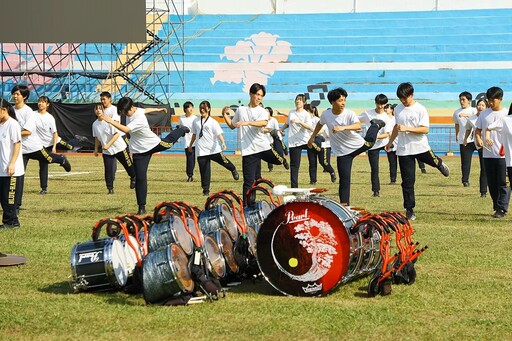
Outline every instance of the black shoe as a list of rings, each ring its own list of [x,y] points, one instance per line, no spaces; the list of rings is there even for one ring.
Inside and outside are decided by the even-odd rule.
[[[187,180],[187,182],[193,182],[193,176],[189,176]]]
[[[279,134],[278,130],[274,129],[270,131],[270,135],[275,139],[279,139],[278,133]]]
[[[232,175],[234,180],[239,180],[239,174],[236,169],[232,171]]]
[[[70,172],[71,170],[71,166],[66,156],[63,155],[63,161],[61,165],[65,170],[66,172]]]
[[[492,216],[492,217],[497,218],[504,218],[506,214],[506,211],[502,210],[503,209],[498,209]]]
[[[283,163],[282,163],[285,169],[287,170],[291,169],[290,168],[288,161],[285,159],[283,159]]]
[[[380,197],[380,195],[379,191],[374,191],[373,193],[373,197]]]
[[[318,183],[315,181],[310,181],[309,185],[310,184],[311,185],[315,185]]]
[[[202,193],[204,196],[208,196],[209,194],[209,190],[208,189],[204,189],[202,192]]]
[[[0,225],[0,229],[18,228],[20,227],[20,226],[19,222],[18,224],[4,224]]]
[[[137,178],[133,177],[131,178],[130,179],[130,189],[134,189],[136,186],[136,179]]]
[[[288,149],[288,147],[284,147],[286,148],[283,148],[283,151],[285,155],[288,155],[289,154]]]
[[[406,215],[407,219],[412,221],[416,220],[416,217],[412,209],[407,209],[406,211]]]
[[[47,194],[47,190],[46,189],[42,189],[39,193],[41,195],[46,195]]]
[[[480,197],[482,198],[486,198],[486,193],[481,193]]]
[[[145,205],[139,205],[139,209],[138,210],[137,215],[143,215],[147,213],[146,210]]]
[[[446,177],[449,177],[450,173],[449,167],[444,163],[442,163],[439,168],[438,168],[441,173]]]
[[[336,183],[337,179],[336,175],[334,172],[330,174],[331,178],[331,182],[334,183]]]
[[[470,183],[468,182],[463,182],[463,187],[470,187]]]
[[[380,129],[384,127],[385,127],[386,123],[382,120],[378,119],[372,119],[370,122],[370,123],[378,126],[379,128]]]
[[[113,188],[108,188],[108,193],[106,194],[110,195],[114,194],[114,192]]]
[[[175,129],[181,129],[185,131],[185,133],[189,133],[190,131],[190,129],[188,127],[179,125],[176,125]]]

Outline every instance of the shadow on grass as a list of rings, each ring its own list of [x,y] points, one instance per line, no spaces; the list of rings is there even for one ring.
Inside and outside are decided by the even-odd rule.
[[[267,282],[263,279],[257,279],[255,280],[243,280],[241,284],[237,286],[226,286],[229,288],[229,292],[235,293],[239,293],[244,294],[244,293],[251,294],[257,294],[271,296],[283,296]]]
[[[65,295],[74,293],[74,291],[71,286],[71,283],[68,281],[63,281],[61,282],[53,283],[48,286],[44,287],[38,289],[38,291],[47,293],[56,294],[61,294]]]

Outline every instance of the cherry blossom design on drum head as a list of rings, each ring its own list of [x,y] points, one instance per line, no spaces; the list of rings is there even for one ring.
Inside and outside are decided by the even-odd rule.
[[[266,279],[279,291],[287,295],[302,296],[316,296],[326,294],[338,286],[347,270],[350,257],[350,243],[348,235],[340,219],[329,209],[315,202],[293,202],[280,206],[272,211],[262,224],[257,239],[257,257],[260,268]]]

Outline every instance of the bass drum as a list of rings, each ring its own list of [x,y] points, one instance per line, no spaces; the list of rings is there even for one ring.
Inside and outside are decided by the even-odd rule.
[[[187,256],[180,246],[176,244],[172,244],[162,249],[149,253],[143,261],[143,292],[144,298],[147,303],[158,303],[163,301],[183,294],[192,292],[194,288],[194,282],[189,271]]]
[[[148,239],[148,247],[150,252],[163,248],[171,244],[179,244],[183,250],[187,255],[191,255],[193,251],[193,241],[190,235],[184,225],[184,221],[179,217],[172,215],[168,219],[158,223],[155,223],[151,226]]]
[[[319,196],[310,196],[307,201],[294,201],[278,207],[271,212],[262,224],[257,237],[257,258],[261,271],[271,285],[284,294],[296,296],[315,296],[327,294],[334,289],[341,283],[361,274],[364,255],[361,234],[352,235],[349,228],[359,219],[359,213],[348,208],[327,197]]]
[[[71,258],[72,286],[75,291],[100,291],[120,289],[126,285],[128,277],[128,266],[124,249],[122,244],[119,240],[111,238],[106,238],[93,241],[78,243],[73,246],[71,253]]]

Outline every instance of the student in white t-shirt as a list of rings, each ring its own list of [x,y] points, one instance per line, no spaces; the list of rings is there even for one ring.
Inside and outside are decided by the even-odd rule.
[[[289,127],[288,138],[288,144],[290,159],[290,176],[291,188],[298,188],[298,177],[301,160],[302,150],[307,150],[308,148],[307,144],[312,130],[313,130],[311,115],[303,108],[306,103],[306,98],[304,94],[298,94],[295,99],[295,109],[290,111],[287,118],[287,122],[279,129],[283,132]]]
[[[328,130],[323,127],[322,128],[315,138],[312,148],[307,148],[307,153],[309,164],[309,168],[310,184],[313,185],[317,183],[317,166],[319,162],[324,171],[330,174],[331,182],[336,183],[336,175],[334,170],[330,163],[330,155],[331,151]],[[316,127],[316,124],[320,121],[317,108],[306,103],[305,109],[310,114],[312,121],[312,127]]]
[[[375,98],[375,108],[365,111],[358,117],[361,122],[367,125],[374,119],[378,119],[384,121],[386,125],[379,132],[376,143],[374,145],[367,153],[371,171],[371,185],[374,198],[375,197],[379,197],[380,193],[379,162],[380,151],[382,151],[388,142],[390,134],[393,128],[389,121],[388,115],[383,108],[387,104],[388,100],[387,96],[383,94],[378,94]]]
[[[271,145],[274,149],[280,156],[284,158],[285,153],[287,156],[288,154],[287,148],[283,141],[283,136],[280,130],[279,123],[276,118],[273,117],[273,109],[270,107],[265,107],[265,109],[269,115],[269,120],[267,126],[263,129],[263,133],[268,134],[267,136]],[[267,162],[269,172],[273,171],[273,164]]]
[[[463,145],[467,145],[471,137],[476,138],[475,136],[476,122],[478,118],[482,111],[488,108],[487,100],[482,98],[483,99],[478,100],[476,108],[477,111],[475,115],[471,115],[467,116],[466,126],[464,127],[465,131]],[[487,194],[487,178],[486,176],[483,158],[483,150],[481,146],[484,144],[480,140],[480,144],[475,140],[471,143],[473,143],[478,153],[479,159],[480,170],[479,181],[480,197],[485,198]]]
[[[395,107],[395,117],[396,123],[388,143],[385,148],[388,152],[398,136],[397,148],[397,152],[402,180],[402,190],[407,219],[413,220],[417,219],[414,213],[415,203],[415,190],[414,192],[415,179],[416,159],[436,168],[445,176],[449,177],[449,169],[447,165],[443,163],[441,158],[437,157],[431,149],[428,140],[427,135],[429,131],[429,116],[426,108],[414,99],[414,86],[410,83],[401,83],[398,87],[396,92],[401,104]]]
[[[191,150],[193,145],[196,144],[196,154],[201,177],[201,187],[205,196],[209,195],[211,176],[211,161],[215,162],[227,169],[232,175],[235,181],[240,178],[235,166],[222,152],[226,147],[222,129],[217,121],[211,117],[211,104],[207,101],[202,101],[199,106],[201,116],[197,118],[192,125],[191,131],[192,135],[188,149]]]
[[[98,149],[101,145],[102,151],[102,157],[104,165],[104,175],[108,194],[114,194],[114,184],[116,169],[115,165],[117,160],[122,164],[130,178],[130,188],[134,190],[136,183],[136,178],[134,165],[125,141],[121,138],[117,129],[103,120],[104,111],[102,104],[97,104],[95,107],[95,113],[98,118],[92,125],[92,134],[95,139],[94,148],[94,156],[98,156]]]
[[[112,97],[109,91],[104,91],[100,93],[100,101],[103,107],[103,111],[105,115],[107,115],[117,122],[121,122],[121,118],[117,111],[117,107],[116,106],[112,104]],[[129,140],[128,135],[121,131],[118,131],[120,137],[124,140],[127,145],[128,147],[129,145]],[[114,167],[117,168],[117,164],[115,164]]]
[[[322,114],[308,142],[308,147],[312,148],[316,136],[325,124],[330,132],[330,139],[332,152],[337,158],[337,165],[339,177],[339,197],[342,204],[350,205],[350,196],[351,174],[353,159],[358,155],[370,149],[375,143],[379,131],[386,123],[380,120],[372,120],[364,139],[358,132],[361,128],[361,124],[355,112],[346,108],[346,99],[348,95],[345,89],[341,88],[332,89],[328,94],[328,99],[332,106],[332,108],[325,110]]]
[[[486,95],[489,105],[489,109],[484,110],[479,116],[476,122],[476,127],[475,134],[477,141],[482,141],[482,134],[486,137],[483,141],[483,156],[489,191],[493,201],[494,218],[502,218],[507,214],[510,196],[510,191],[506,184],[506,173],[507,169],[505,157],[499,154],[502,146],[498,132],[493,130],[508,113],[507,108],[503,107],[502,103],[503,95],[503,90],[498,87],[492,87],[487,90]]]
[[[22,154],[25,170],[30,159],[37,160],[40,162],[53,163],[57,163],[64,168],[66,172],[71,171],[71,166],[65,155],[51,153],[46,150],[37,134],[36,117],[37,114],[29,107],[25,104],[25,100],[30,96],[30,91],[26,85],[15,85],[11,91],[12,97],[15,105],[14,109],[16,114],[16,118],[22,129]],[[22,201],[24,182],[24,176],[22,175],[19,180],[21,188],[17,204],[17,210],[22,205]]]
[[[126,125],[123,125],[106,115],[100,115],[105,121],[126,134],[130,134],[130,150],[133,154],[133,159],[135,170],[136,181],[135,188],[139,215],[146,214],[147,184],[147,172],[151,156],[155,153],[171,148],[178,139],[190,131],[188,127],[182,127],[178,126],[162,139],[155,134],[150,127],[146,115],[148,113],[160,111],[167,112],[167,108],[141,108],[135,107],[132,99],[128,97],[124,97],[119,100],[117,106],[118,114],[126,116]]]
[[[266,134],[261,130],[268,124],[268,113],[260,104],[266,93],[265,87],[257,82],[251,85],[249,92],[250,100],[248,107],[241,106],[237,109],[233,118],[231,118],[226,114],[230,110],[230,106],[225,106],[221,111],[227,125],[232,129],[238,128],[239,132],[241,148],[243,177],[244,181],[242,190],[245,205],[252,204],[247,201],[247,192],[255,181],[258,171],[261,170],[261,160],[277,165],[286,163],[286,160],[282,157],[272,148]]]
[[[460,108],[454,111],[453,120],[455,127],[455,132],[456,140],[459,145],[462,176],[462,183],[464,187],[470,187],[469,179],[471,167],[471,162],[473,153],[476,149],[473,136],[468,136],[465,145],[464,143],[464,139],[466,131],[465,128],[469,117],[470,117],[476,114],[476,108],[471,107],[472,96],[470,92],[464,91],[459,94],[459,98]]]
[[[0,229],[11,228],[19,228],[20,224],[17,213],[16,198],[21,195],[21,191],[19,179],[25,174],[21,150],[21,128],[16,119],[14,109],[8,101],[0,98],[0,201],[3,212],[2,217],[2,222]]]
[[[387,157],[389,165],[390,179],[390,184],[392,185],[396,184],[398,164],[398,160],[396,154],[396,146],[398,137],[396,137],[393,145],[392,145],[387,152]],[[396,123],[394,115],[394,109],[397,104],[389,104],[389,103],[384,106],[384,109],[388,116],[388,124],[392,129]]]
[[[192,132],[190,132],[185,135],[184,140],[186,160],[186,168],[187,182],[193,182],[193,177],[195,165],[195,143],[189,148],[192,136]],[[179,126],[188,127],[191,131],[193,122],[197,119],[197,116],[193,114],[194,106],[189,100],[183,104],[183,110],[185,115],[180,116],[179,121]]]

